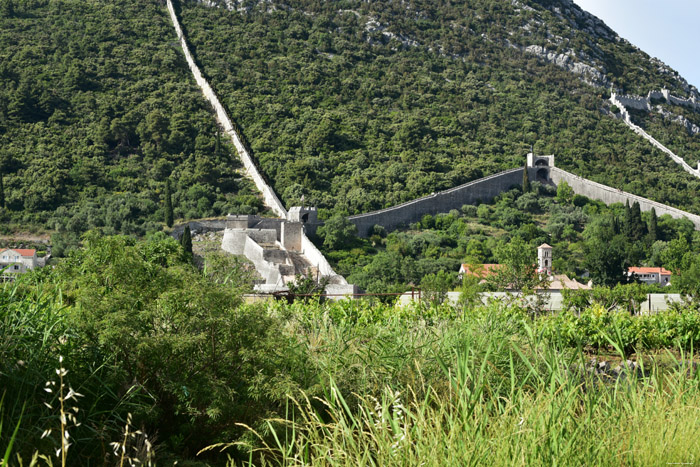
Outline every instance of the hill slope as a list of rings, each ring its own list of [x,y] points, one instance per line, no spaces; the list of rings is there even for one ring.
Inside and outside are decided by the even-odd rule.
[[[323,208],[356,213],[392,205],[521,164],[531,144],[538,153],[556,153],[558,165],[577,174],[694,212],[700,212],[700,183],[616,120],[607,99],[609,86],[643,97],[649,90],[665,88],[684,98],[698,92],[667,67],[626,43],[605,25],[566,0],[557,1],[359,2],[207,0],[206,4],[182,1],[180,15],[196,56],[231,115],[243,129],[266,175],[288,207],[304,199]],[[188,218],[262,209],[253,187],[236,173],[239,164],[230,147],[218,141],[214,120],[187,70],[163,5],[157,0],[98,2],[32,0],[0,4],[0,168],[5,208],[0,210],[3,225],[40,225],[74,234],[94,226],[105,231],[141,234],[163,227],[165,178],[171,179],[175,217]],[[698,111],[661,102],[662,108],[633,114],[635,121],[693,165],[700,146]]]
[[[614,118],[607,100],[609,87],[646,96],[648,90],[666,88],[678,96],[698,95],[696,90],[666,66],[622,40],[604,24],[569,1],[379,2],[250,1],[210,0],[205,3],[183,2],[181,16],[200,63],[234,119],[242,126],[264,170],[287,206],[298,202],[301,197],[322,207],[357,213],[391,205],[524,163],[523,155],[533,143],[537,152],[557,154],[557,164],[579,175],[698,213],[698,182]],[[668,118],[663,123],[672,150],[689,153],[698,145],[698,137]],[[687,118],[700,121],[696,112],[685,111]],[[659,127],[656,114],[649,119],[650,127]]]
[[[75,233],[97,226],[108,233],[118,232],[139,234],[162,228],[165,179],[171,177],[175,217],[197,217],[223,213],[247,204],[254,211],[261,205],[249,183],[236,180],[239,161],[228,146],[217,143],[217,130],[209,108],[189,74],[164,7],[157,1],[118,0],[106,3],[70,0],[14,2],[14,8],[0,10],[0,170],[4,183],[5,210],[0,209],[3,224],[42,225]]]

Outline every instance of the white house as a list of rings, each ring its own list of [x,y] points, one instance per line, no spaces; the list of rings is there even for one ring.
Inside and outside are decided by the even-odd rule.
[[[628,267],[628,276],[633,277],[641,282],[649,285],[654,284],[659,284],[663,286],[667,286],[670,285],[670,278],[672,273],[662,267]]]
[[[0,270],[3,270],[0,277],[4,279],[8,278],[15,274],[20,274],[25,272],[38,266],[38,259],[35,249],[2,249],[0,252]]]

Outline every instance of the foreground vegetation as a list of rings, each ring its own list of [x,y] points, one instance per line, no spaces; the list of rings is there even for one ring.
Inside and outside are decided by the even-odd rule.
[[[691,363],[700,340],[699,312],[692,303],[655,316],[630,316],[627,310],[608,310],[594,300],[580,314],[536,315],[518,303],[495,302],[487,306],[415,305],[403,307],[361,301],[243,304],[235,269],[216,269],[221,257],[198,271],[176,241],[161,235],[137,242],[126,237],[104,237],[92,232],[84,238],[84,247],[53,268],[38,271],[0,289],[0,385],[3,389],[0,449],[14,464],[18,454],[27,463],[36,452],[61,462],[61,431],[70,433],[67,463],[75,466],[119,462],[123,444],[127,456],[168,466],[177,459],[181,465],[238,463],[364,465],[464,462],[476,464],[491,458],[497,464],[557,464],[648,465],[663,460],[690,461],[700,454],[696,436],[700,381]],[[623,362],[629,357],[642,367],[618,377],[587,371],[590,356]],[[62,426],[61,414],[72,413]]]

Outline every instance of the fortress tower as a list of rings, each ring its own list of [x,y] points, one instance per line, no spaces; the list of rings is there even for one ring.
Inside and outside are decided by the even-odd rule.
[[[537,155],[533,152],[527,153],[527,166],[529,175],[531,180],[540,182],[541,183],[550,183],[550,169],[554,167],[554,155],[549,155],[545,156],[541,155]]]

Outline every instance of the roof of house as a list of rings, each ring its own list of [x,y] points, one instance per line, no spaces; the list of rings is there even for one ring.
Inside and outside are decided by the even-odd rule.
[[[568,275],[562,274],[551,276],[551,280],[548,287],[551,290],[560,290],[564,289],[575,290],[580,290],[582,289],[587,290],[592,288],[589,285],[580,283],[576,279],[572,279],[567,276]]]
[[[5,248],[0,250],[0,254],[6,251],[13,251],[19,254],[23,257],[32,257],[36,254],[36,250],[34,249],[15,249]]]
[[[545,243],[544,243],[538,247],[538,249],[543,248],[547,248],[552,249],[553,247]]]
[[[629,273],[640,274],[652,274],[669,275],[673,274],[671,272],[662,267],[629,267],[628,270]]]
[[[460,270],[468,275],[474,275],[480,277],[486,277],[495,274],[497,270],[504,266],[500,264],[486,264],[476,265],[462,264]],[[472,271],[470,266],[474,266],[476,270]]]

